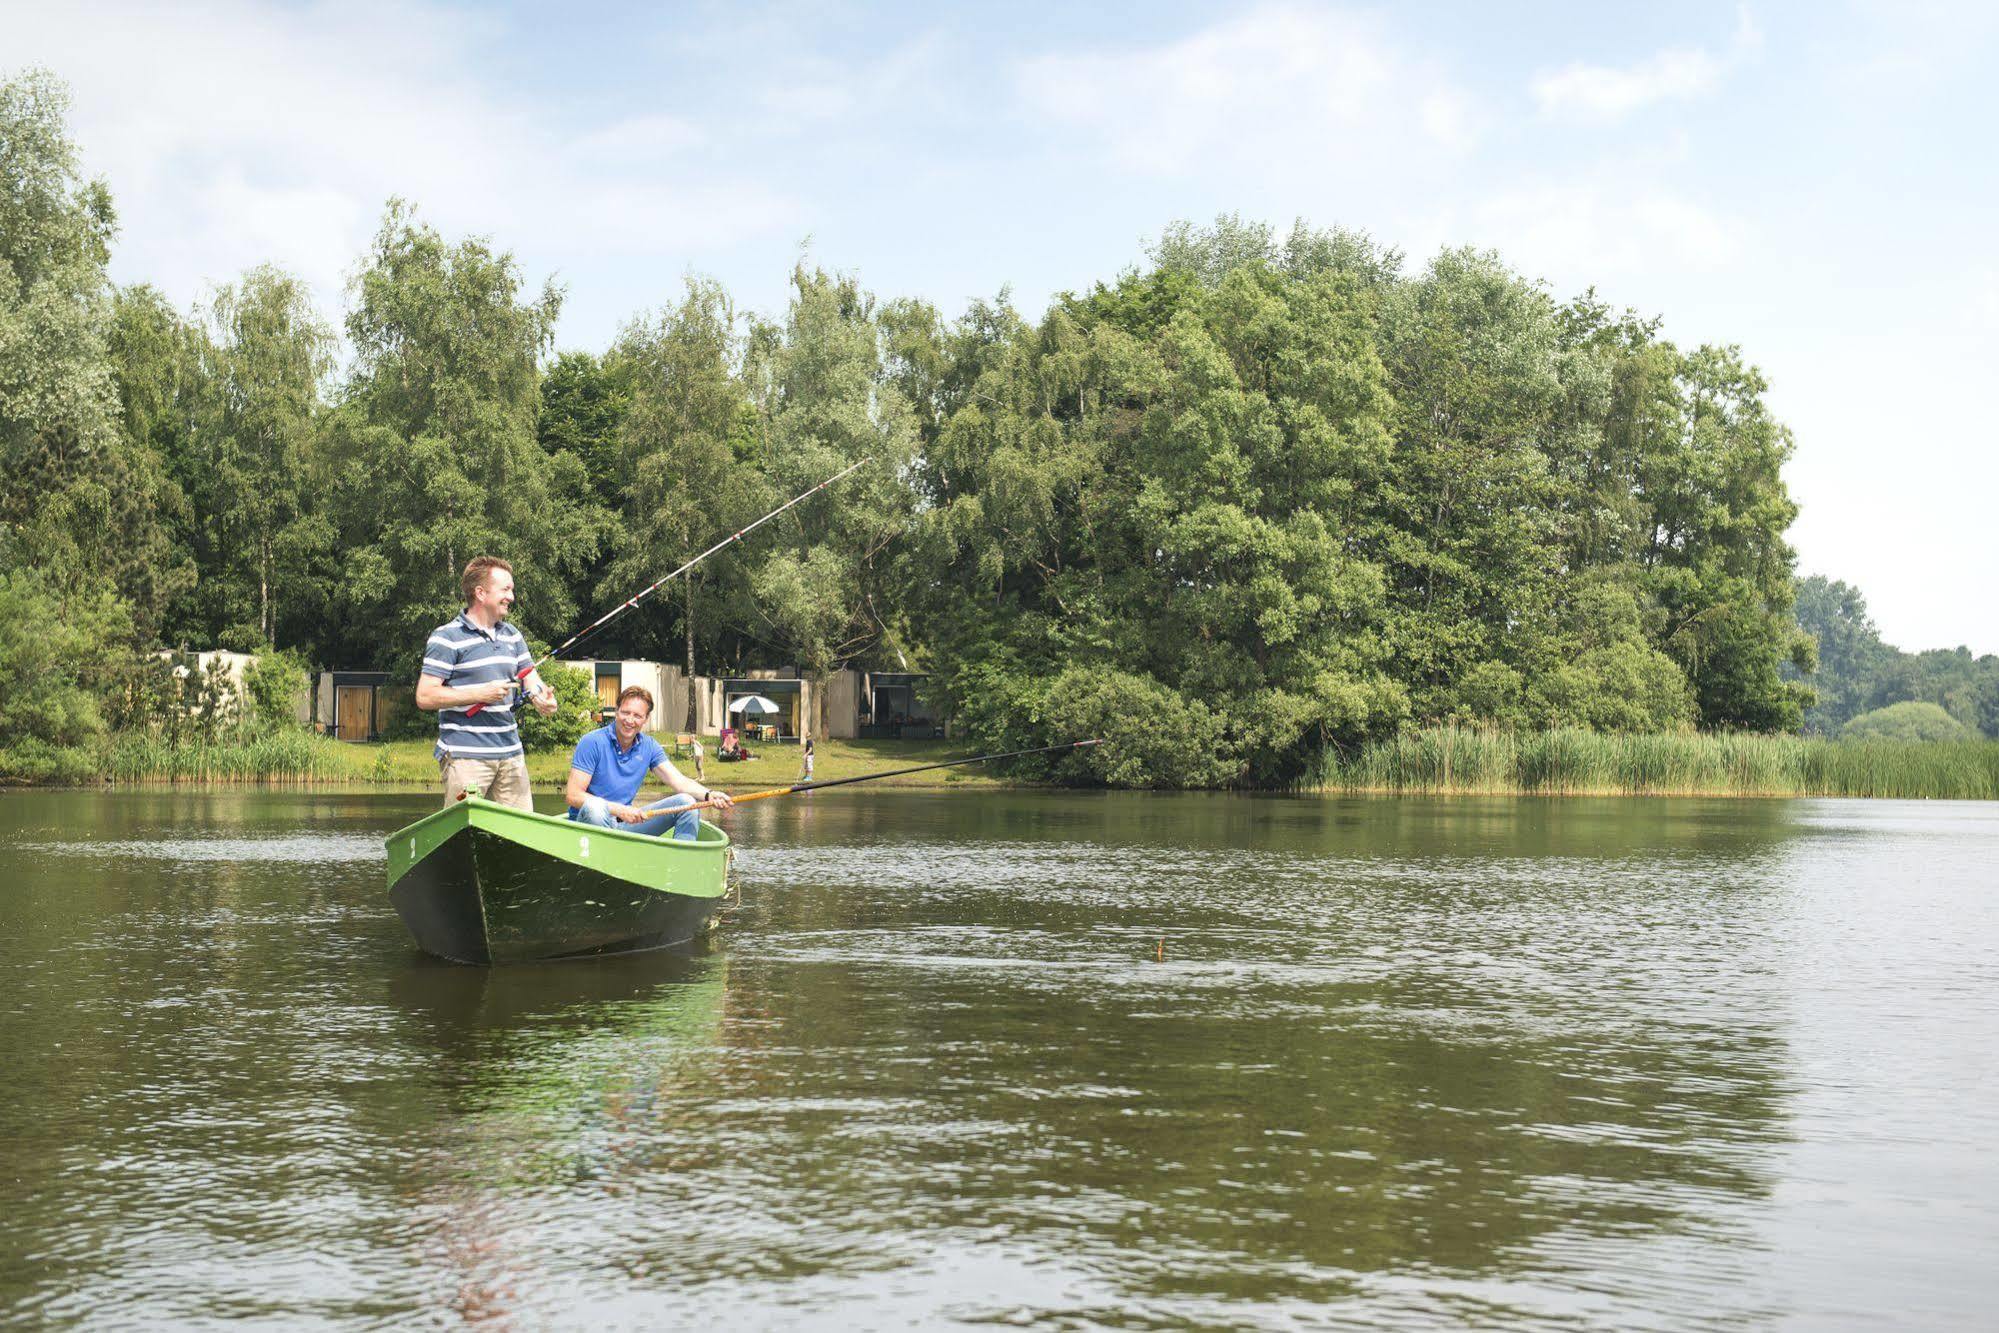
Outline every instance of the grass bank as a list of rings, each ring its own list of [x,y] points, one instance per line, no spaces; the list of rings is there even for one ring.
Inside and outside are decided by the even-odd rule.
[[[1330,754],[1302,785],[1306,790],[1363,793],[1458,794],[1834,796],[1897,798],[1999,799],[1999,741],[1949,742],[1839,742],[1795,737],[1734,734],[1609,735],[1568,729],[1521,733],[1443,727],[1414,731],[1343,754]]]
[[[429,739],[352,745],[300,730],[247,739],[170,744],[154,735],[121,736],[95,747],[24,746],[0,752],[0,780],[14,785],[179,784],[218,785],[245,783],[428,787],[438,783],[438,768]],[[828,741],[818,744],[814,780],[824,781],[967,757],[974,752],[961,743],[941,741]],[[707,747],[706,781],[725,790],[742,791],[787,785],[800,779],[800,755],[797,745],[761,745],[754,760],[731,764],[714,762],[712,740]],[[882,786],[937,787],[1004,787],[1005,781],[977,766],[882,779]],[[559,790],[568,775],[569,752],[529,754],[530,776],[538,790]],[[686,772],[694,771],[690,760],[679,760]]]

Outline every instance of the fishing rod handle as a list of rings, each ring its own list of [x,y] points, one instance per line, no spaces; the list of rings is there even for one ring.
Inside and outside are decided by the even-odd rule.
[[[512,679],[516,681],[523,681],[538,668],[539,663],[530,663],[528,666],[517,672]],[[476,703],[466,710],[466,717],[476,716],[488,706],[484,703]]]

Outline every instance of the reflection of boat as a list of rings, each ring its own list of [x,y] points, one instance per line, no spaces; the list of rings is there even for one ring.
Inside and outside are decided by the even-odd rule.
[[[500,805],[475,796],[455,803],[386,838],[390,899],[421,949],[454,962],[482,964],[629,952],[687,943],[704,933],[724,897],[731,848],[727,834],[706,822],[691,842],[596,827]]]
[[[430,1054],[425,1066],[442,1074],[413,1094],[411,1080],[381,1080],[372,1103],[387,1135],[407,1131],[410,1098],[444,1097],[450,1113],[434,1125],[418,1172],[447,1249],[469,1269],[467,1282],[491,1281],[501,1291],[543,1261],[539,1252],[513,1250],[504,1229],[491,1227],[487,1204],[522,1190],[592,1178],[625,1178],[633,1160],[711,1142],[714,1128],[701,1093],[716,1080],[728,1008],[729,956],[699,944],[692,949],[613,956],[587,967],[554,962],[495,968],[461,968],[413,955],[388,975],[388,996],[404,1048]]]
[[[579,968],[559,960],[516,964],[503,970],[463,967],[414,953],[390,974],[391,1003],[399,1012],[423,1019],[431,1033],[456,1040],[529,1029],[540,1031],[601,1027],[608,1015],[621,1015],[652,1000],[711,985],[725,970],[708,937],[688,948],[610,955],[597,965]]]

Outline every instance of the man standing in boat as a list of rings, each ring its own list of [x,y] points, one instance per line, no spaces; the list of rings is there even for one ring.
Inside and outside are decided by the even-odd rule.
[[[514,601],[514,580],[509,562],[485,555],[468,561],[460,582],[467,607],[455,619],[430,632],[414,699],[419,708],[439,712],[439,737],[436,747],[447,806],[468,789],[496,802],[528,810],[533,808],[528,772],[512,709],[515,681],[533,663],[522,634],[505,618]],[[535,671],[529,670],[523,682],[529,698],[544,716],[557,710],[554,695]]]
[[[657,742],[642,730],[654,711],[653,695],[641,686],[628,686],[621,692],[612,723],[585,735],[575,749],[565,791],[570,820],[656,836],[671,830],[673,837],[690,841],[698,837],[699,814],[685,807],[712,800],[719,809],[733,804],[726,792],[709,789],[679,772]],[[644,808],[633,804],[648,772],[657,776],[676,794]]]

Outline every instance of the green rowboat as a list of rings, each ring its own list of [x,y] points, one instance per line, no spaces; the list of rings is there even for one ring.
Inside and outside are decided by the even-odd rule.
[[[387,839],[389,897],[420,949],[460,964],[489,964],[622,953],[688,943],[706,932],[727,891],[731,841],[721,829],[703,822],[697,840],[681,841],[580,824],[564,818],[525,811],[472,796],[399,830]]]

